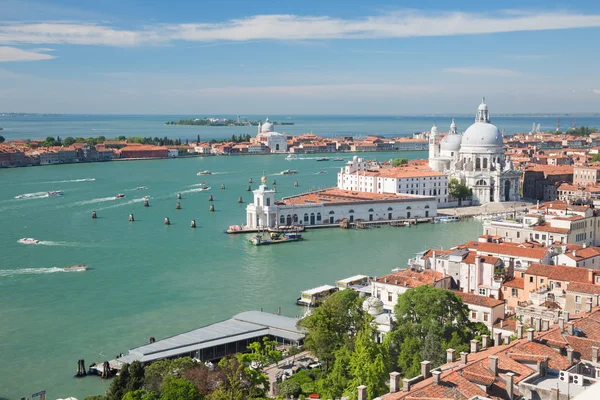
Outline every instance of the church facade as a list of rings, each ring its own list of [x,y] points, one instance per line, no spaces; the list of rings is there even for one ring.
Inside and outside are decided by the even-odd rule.
[[[449,179],[455,178],[461,183],[472,189],[472,200],[474,205],[480,205],[493,202],[516,201],[520,200],[520,172],[514,169],[512,163],[505,159],[503,136],[496,126],[491,124],[489,111],[484,98],[477,111],[475,122],[462,135],[458,133],[455,121],[453,120],[448,134],[440,141],[437,127],[433,125],[429,137],[429,164],[431,168],[447,175]]]

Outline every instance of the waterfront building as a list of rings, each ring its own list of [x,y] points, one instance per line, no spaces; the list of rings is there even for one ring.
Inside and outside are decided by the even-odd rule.
[[[168,148],[163,146],[143,145],[133,145],[131,144],[127,146],[120,149],[120,158],[131,159],[156,158],[166,158],[169,156],[169,152]]]
[[[288,141],[286,136],[280,133],[275,132],[273,128],[273,124],[269,122],[268,117],[263,125],[258,124],[258,132],[256,140],[270,148],[271,153],[283,153],[287,152]]]
[[[405,137],[394,138],[392,144],[393,150],[398,151],[424,151],[428,150],[428,139],[420,139]]]
[[[437,199],[438,208],[448,206],[448,179],[445,174],[433,170],[426,165],[412,164],[399,167],[380,168],[371,166],[367,161],[355,155],[340,171],[337,175],[337,187],[342,190],[370,193],[408,195],[432,196]]]
[[[478,108],[474,124],[467,128],[463,135],[458,134],[456,126],[453,120],[449,133],[440,141],[437,128],[434,124],[429,135],[429,164],[434,171],[442,172],[451,178],[455,178],[460,182],[471,188],[473,193],[472,198],[474,204],[485,204],[491,202],[516,201],[520,200],[520,173],[514,169],[512,163],[505,159],[503,136],[496,126],[491,124],[489,111],[484,99]]]
[[[269,189],[266,184],[266,177],[262,177],[262,183],[257,190],[253,191],[254,199],[247,207],[246,228],[268,228],[278,226],[337,224],[346,218],[349,222],[368,221],[399,220],[421,218],[434,218],[437,214],[437,203],[434,197],[425,196],[359,192],[333,188],[287,197],[275,202],[275,190]]]
[[[600,246],[600,218],[594,208],[588,205],[570,205],[561,201],[542,203],[530,209],[528,214],[515,220],[485,220],[483,228],[486,235],[499,236],[508,242],[538,242],[548,246],[554,244],[574,244]]]

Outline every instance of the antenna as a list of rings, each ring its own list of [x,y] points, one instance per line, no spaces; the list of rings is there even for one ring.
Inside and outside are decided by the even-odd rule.
[[[560,130],[560,117],[557,118],[556,127],[556,132],[559,132]]]

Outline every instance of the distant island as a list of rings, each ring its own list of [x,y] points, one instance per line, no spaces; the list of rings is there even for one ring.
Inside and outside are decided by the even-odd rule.
[[[257,126],[261,121],[250,121],[246,120],[242,121],[239,118],[237,119],[205,118],[183,119],[176,121],[169,121],[165,122],[165,125],[182,125],[205,126]],[[294,122],[282,122],[280,123],[275,121],[270,123],[274,125],[294,125]]]

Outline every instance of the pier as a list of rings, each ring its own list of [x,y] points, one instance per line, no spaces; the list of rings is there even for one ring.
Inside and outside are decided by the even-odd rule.
[[[281,226],[269,228],[250,228],[243,226],[230,227],[226,231],[227,234],[243,234],[256,233],[264,231],[275,232],[294,232],[298,229],[305,230],[313,230],[333,228],[361,229],[384,226],[405,226],[423,223],[432,223],[435,218],[411,218],[409,219],[383,220],[373,221],[361,221],[347,222],[346,226],[343,226],[344,222],[330,224],[328,223],[316,225]]]

